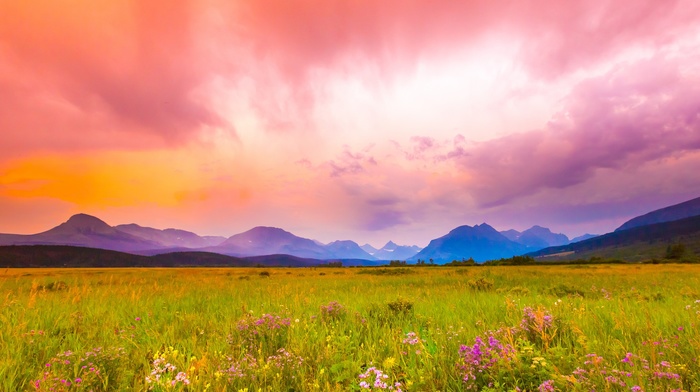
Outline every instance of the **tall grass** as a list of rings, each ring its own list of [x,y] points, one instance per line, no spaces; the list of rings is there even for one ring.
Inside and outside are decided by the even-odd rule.
[[[213,269],[17,269],[0,272],[0,292],[3,304],[0,316],[0,390],[104,390],[281,391],[340,391],[364,389],[424,390],[571,390],[630,391],[700,390],[700,265],[599,265],[462,268],[402,268],[400,274],[369,269],[264,269]]]

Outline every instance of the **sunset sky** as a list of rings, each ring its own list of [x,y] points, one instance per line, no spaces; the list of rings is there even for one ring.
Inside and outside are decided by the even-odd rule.
[[[378,246],[389,240],[421,246],[459,225],[487,222],[498,229],[526,229],[536,223],[571,236],[607,232],[640,213],[700,196],[700,4],[697,0],[543,1],[280,0],[208,1],[0,0],[0,233],[34,233],[51,228],[78,211],[95,215],[113,225],[133,222],[157,228],[177,227],[205,235],[229,236],[259,225],[280,227],[301,236],[325,242],[346,238]]]

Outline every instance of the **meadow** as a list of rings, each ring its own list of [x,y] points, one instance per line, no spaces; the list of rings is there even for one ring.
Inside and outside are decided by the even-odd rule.
[[[363,390],[434,391],[700,391],[700,265],[667,264],[663,265],[596,265],[448,267],[336,268],[11,269],[0,271],[0,391],[358,391]]]

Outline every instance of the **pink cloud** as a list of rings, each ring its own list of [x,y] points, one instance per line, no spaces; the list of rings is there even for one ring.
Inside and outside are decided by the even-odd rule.
[[[628,49],[638,49],[644,45],[656,49],[673,43],[679,37],[696,28],[697,20],[700,15],[700,4],[692,1],[674,0],[661,2],[657,1],[619,1],[591,3],[587,1],[545,2],[538,4],[522,2],[517,16],[522,22],[519,26],[526,37],[522,51],[524,62],[531,72],[539,77],[550,78],[585,67],[607,57]]]
[[[445,56],[494,32],[521,43],[523,59],[529,70],[540,76],[553,77],[590,65],[622,48],[638,45],[664,46],[696,24],[700,6],[694,1],[622,1],[592,5],[588,1],[558,2],[539,0],[519,2],[497,1],[450,1],[431,3],[416,0],[358,1],[351,2],[260,0],[232,5],[224,2],[205,5],[194,1],[114,3],[80,2],[69,8],[48,1],[30,2],[13,1],[5,5],[3,22],[0,26],[0,85],[4,86],[2,115],[5,140],[27,147],[55,148],[52,132],[78,145],[132,145],[135,135],[152,134],[140,143],[176,143],[190,138],[205,126],[233,129],[206,100],[206,85],[218,77],[237,85],[243,79],[253,82],[250,105],[269,129],[311,129],[310,112],[323,97],[323,81],[314,80],[320,70],[359,75],[359,62],[369,63],[387,79],[405,70],[412,70],[422,59]]]
[[[0,31],[0,54],[3,59],[0,74],[4,103],[0,109],[0,125],[4,130],[2,140],[29,149],[79,148],[83,146],[131,146],[140,142],[168,144],[183,141],[204,126],[230,127],[198,95],[198,91],[223,64],[199,44],[194,27],[197,15],[195,8],[184,2],[139,2],[128,4],[86,2],[67,7],[50,2],[12,2],[3,7],[4,16]]]
[[[254,49],[255,57],[269,60],[268,64],[282,75],[280,81],[293,91],[288,98],[299,103],[298,111],[290,111],[268,96],[274,95],[274,86],[265,85],[257,107],[262,115],[273,119],[275,124],[285,124],[284,119],[298,119],[314,106],[319,97],[312,80],[319,70],[330,69],[343,74],[372,78],[377,75],[361,75],[368,69],[378,71],[381,82],[389,84],[396,75],[413,70],[421,60],[446,57],[491,34],[500,35],[504,41],[517,43],[520,48],[520,62],[532,77],[550,79],[594,65],[628,48],[648,47],[654,50],[672,43],[695,27],[700,16],[700,5],[690,0],[662,2],[652,0],[593,3],[584,0],[561,2],[542,0],[520,1],[449,1],[434,3],[412,0],[333,2],[308,0],[291,3],[278,0],[265,0],[244,3],[236,20],[245,28],[245,39]]]
[[[367,166],[376,166],[377,164],[375,158],[366,151],[358,152],[352,152],[348,146],[345,146],[343,152],[335,159],[328,161],[322,167],[330,169],[330,177],[339,177],[350,174],[357,174],[365,172]]]
[[[535,193],[543,189],[561,189],[582,183],[593,177],[599,168],[628,169],[646,162],[673,156],[700,149],[700,74],[682,72],[680,59],[655,58],[620,67],[602,76],[585,81],[576,87],[566,101],[564,110],[542,130],[515,134],[481,143],[468,150],[468,155],[458,160],[461,167],[474,176],[468,187],[481,206],[492,206],[506,203],[516,198]]]

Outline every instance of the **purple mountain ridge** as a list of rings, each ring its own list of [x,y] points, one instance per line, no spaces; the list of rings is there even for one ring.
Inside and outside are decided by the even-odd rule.
[[[129,234],[110,226],[98,218],[84,214],[78,214],[73,216],[67,221],[45,232],[29,235],[0,234],[0,245],[62,245],[79,246],[129,252],[140,251],[164,247],[157,242],[146,239]]]
[[[589,234],[587,233],[580,236],[572,238],[570,241],[570,243],[574,243],[583,241],[593,238],[600,236],[597,234]]]
[[[531,252],[536,255],[538,249],[551,247],[556,250],[575,243],[578,248],[611,242],[618,237],[605,234],[596,239],[596,235],[587,234],[570,240],[563,234],[554,233],[549,229],[539,226],[534,226],[522,232],[515,230],[497,231],[488,224],[459,226],[443,236],[432,240],[428,246],[422,250],[416,246],[401,246],[389,240],[380,250],[367,244],[360,246],[351,240],[335,241],[328,244],[297,236],[280,228],[259,226],[228,238],[212,236],[206,237],[181,229],[167,229],[163,230],[132,224],[112,226],[98,218],[85,214],[76,214],[60,225],[41,233],[25,235],[17,234],[0,234],[0,246],[17,245],[53,245],[94,248],[145,255],[152,255],[179,252],[211,252],[225,255],[247,257],[255,256],[276,257],[283,255],[310,260],[343,260],[351,264],[376,264],[386,260],[427,261],[431,259],[437,263],[473,258],[478,261],[506,258]],[[700,197],[692,200],[648,213],[633,219],[621,226],[616,232],[632,230],[624,235],[625,241],[632,241],[638,236],[651,238],[658,235],[657,226],[680,228],[686,231],[690,230],[686,226],[694,224],[700,215]]]
[[[286,254],[300,257],[320,259],[330,259],[335,257],[330,251],[323,246],[310,239],[302,238],[284,230],[279,228],[259,226],[242,233],[232,236],[218,246],[207,248],[210,251],[236,256],[257,256],[279,254]]]
[[[682,219],[700,215],[700,197],[691,200],[656,210],[634,218],[626,222],[614,231],[616,232],[626,230],[636,227],[659,223],[668,222]]]
[[[209,236],[203,237],[191,232],[183,230],[170,228],[162,230],[148,227],[143,227],[136,224],[124,224],[113,227],[118,230],[138,237],[156,242],[164,246],[173,247],[196,248],[219,245],[225,241],[226,237]]]

